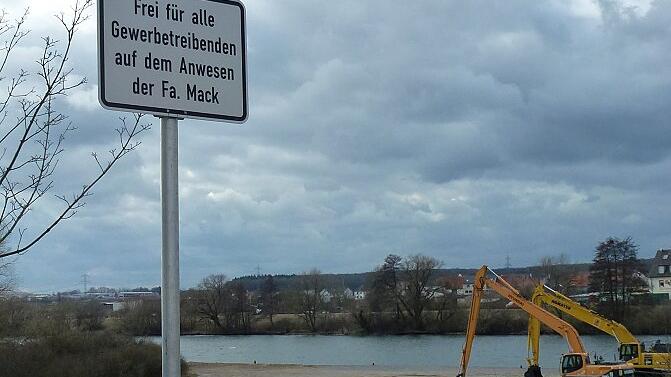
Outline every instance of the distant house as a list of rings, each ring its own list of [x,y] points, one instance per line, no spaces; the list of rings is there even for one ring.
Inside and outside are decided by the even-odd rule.
[[[52,294],[38,293],[34,293],[36,294],[27,294],[25,297],[27,301],[54,301],[56,298],[56,296]]]
[[[456,292],[458,296],[468,296],[472,295],[474,287],[474,283],[466,281],[462,284],[462,287],[456,290],[458,291]]]
[[[82,294],[81,298],[84,299],[88,299],[107,300],[113,300],[117,298],[117,294],[114,292],[87,292]]]
[[[508,274],[503,276],[503,279],[507,281],[511,285],[517,289],[521,291],[525,291],[532,292],[540,283],[540,279],[535,278],[530,274],[521,273],[523,274]]]
[[[354,299],[354,293],[350,288],[346,288],[343,292],[343,297],[347,299]]]
[[[366,292],[363,290],[357,290],[353,292],[354,300],[360,301],[358,300],[364,300],[366,297]]]
[[[333,298],[333,296],[328,290],[324,289],[320,292],[320,295],[322,302],[326,303],[330,303]]]
[[[657,252],[652,264],[651,269],[648,275],[649,281],[650,289],[653,294],[666,294],[671,300],[671,249],[659,249]]]
[[[148,300],[159,300],[161,295],[157,292],[147,291],[129,291],[127,292],[119,292],[118,299],[123,300],[137,300],[141,301]]]
[[[111,301],[109,302],[103,302],[102,305],[108,310],[112,312],[116,312],[122,310],[126,308],[128,304],[126,302],[118,301]]]
[[[433,298],[434,299],[444,297],[447,290],[444,287],[440,286],[430,286],[425,288],[425,292],[429,298]]]
[[[578,272],[571,276],[569,283],[569,287],[572,292],[575,292],[576,295],[580,294],[589,293],[589,278],[590,274],[589,271],[581,271],[583,272]]]
[[[460,290],[464,289],[464,284],[467,280],[460,274],[456,276],[446,276],[441,279],[440,283],[447,294],[459,294]]]

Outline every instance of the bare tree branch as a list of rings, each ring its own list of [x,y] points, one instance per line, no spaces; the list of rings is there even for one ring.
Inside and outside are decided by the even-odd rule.
[[[117,128],[118,146],[109,151],[108,159],[100,159],[96,153],[91,154],[98,167],[98,173],[76,193],[55,195],[64,205],[44,229],[28,232],[27,220],[32,209],[55,187],[54,175],[59,165],[67,135],[76,129],[58,109],[59,99],[87,82],[86,78],[71,80],[73,71],[68,64],[75,35],[80,25],[89,18],[88,11],[93,4],[93,0],[77,0],[68,15],[62,13],[56,16],[66,35],[61,42],[51,36],[43,37],[42,49],[36,61],[37,70],[31,74],[24,70],[17,72],[7,82],[7,89],[0,99],[0,181],[0,244],[7,245],[10,241],[14,246],[0,250],[0,259],[24,253],[42,239],[60,223],[74,216],[85,204],[85,199],[91,195],[93,187],[104,177],[117,162],[141,144],[136,140],[139,134],[149,129],[149,125],[142,122],[142,115],[134,115],[133,122],[127,123],[125,118],[121,118],[121,126]],[[10,22],[5,12],[0,13],[0,38],[5,38],[4,43],[0,39],[0,82],[7,79],[5,71],[13,52],[28,33],[24,28],[28,10],[18,19]]]
[[[143,116],[135,113],[134,118],[134,122],[132,126],[127,126],[125,118],[122,119],[123,126],[116,131],[121,135],[120,142],[120,148],[113,153],[110,160],[103,164],[96,160],[101,168],[100,172],[89,184],[85,185],[79,193],[74,194],[69,198],[64,195],[57,195],[55,196],[65,203],[65,208],[61,211],[60,215],[53,220],[51,224],[24,246],[21,246],[21,239],[14,250],[8,252],[0,253],[0,258],[2,258],[23,253],[38,242],[58,225],[62,221],[70,218],[76,214],[78,209],[83,207],[86,203],[82,200],[91,195],[91,190],[110,170],[114,165],[117,162],[127,154],[141,145],[141,142],[135,141],[136,136],[150,128],[148,124],[141,122]]]

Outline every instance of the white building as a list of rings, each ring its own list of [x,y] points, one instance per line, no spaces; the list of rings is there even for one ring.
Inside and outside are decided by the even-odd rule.
[[[650,289],[653,294],[666,294],[671,299],[671,249],[659,249],[657,252],[649,274],[649,279]]]
[[[358,290],[353,292],[354,298],[354,300],[364,300],[366,297],[366,292],[362,290]]]
[[[103,306],[109,309],[113,312],[116,312],[124,309],[128,306],[126,302],[118,301],[112,301],[110,302],[106,302],[102,303]]]
[[[159,293],[150,291],[131,291],[127,292],[120,292],[118,295],[119,298],[133,298],[152,297],[159,297],[160,295]]]
[[[468,296],[472,295],[474,286],[474,284],[469,282],[465,282],[462,286],[462,288],[457,289],[457,295],[460,296]]]
[[[333,298],[333,296],[328,290],[324,289],[320,292],[320,295],[322,302],[326,303],[330,303]]]

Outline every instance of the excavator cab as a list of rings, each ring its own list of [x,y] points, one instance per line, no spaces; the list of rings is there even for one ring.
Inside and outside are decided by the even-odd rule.
[[[639,354],[639,344],[635,343],[622,343],[619,348],[619,358],[623,361],[627,361],[638,358]]]
[[[573,372],[583,368],[588,360],[585,360],[586,355],[578,353],[567,354],[562,356],[561,361],[561,372],[562,376]]]

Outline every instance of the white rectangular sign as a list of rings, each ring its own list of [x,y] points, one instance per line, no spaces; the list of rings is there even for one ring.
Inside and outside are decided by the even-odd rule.
[[[244,6],[237,0],[98,0],[99,100],[103,107],[110,109],[149,113],[157,115],[219,120],[233,122],[245,122],[248,114],[247,98],[245,12]]]

